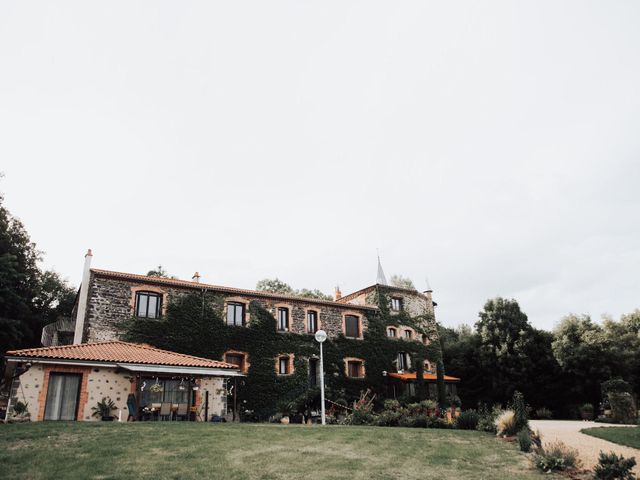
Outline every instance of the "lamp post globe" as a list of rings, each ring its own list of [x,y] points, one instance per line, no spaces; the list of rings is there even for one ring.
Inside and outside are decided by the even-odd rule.
[[[326,425],[325,406],[324,376],[323,357],[323,351],[322,344],[327,340],[327,333],[323,330],[318,330],[315,334],[315,340],[319,343],[320,353],[320,379],[321,401],[321,421],[322,425]]]
[[[325,331],[323,330],[318,330],[315,334],[315,340],[320,343],[322,343],[327,339],[327,335]]]

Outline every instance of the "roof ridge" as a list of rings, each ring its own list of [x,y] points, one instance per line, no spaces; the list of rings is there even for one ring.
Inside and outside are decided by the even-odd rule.
[[[77,344],[59,345],[55,346],[37,347],[30,347],[22,349],[11,350],[6,352],[6,354],[11,354],[11,353],[28,351],[35,350],[43,351],[47,350],[60,349],[67,349],[81,347],[85,345],[109,344],[110,343],[126,343],[132,345],[136,345],[131,343],[118,340],[105,340],[101,341],[91,342]]]
[[[107,340],[105,341],[67,345],[39,347],[8,351],[6,355],[10,357],[64,359],[107,361],[118,363],[137,364],[150,364],[184,366],[201,366],[213,368],[227,368],[234,369],[238,366],[223,361],[166,350],[151,345],[117,340]]]
[[[163,353],[169,353],[183,357],[200,360],[209,361],[220,362],[217,360],[209,359],[209,358],[186,354],[169,350],[161,349],[152,345],[145,343],[134,343],[130,342],[118,341],[120,343],[124,343],[133,346],[145,349],[162,352]]]

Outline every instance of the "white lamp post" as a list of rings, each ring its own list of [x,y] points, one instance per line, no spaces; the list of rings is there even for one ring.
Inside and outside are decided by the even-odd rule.
[[[321,400],[321,421],[322,425],[326,425],[325,408],[325,402],[324,379],[323,354],[323,348],[322,344],[327,338],[327,333],[323,330],[318,330],[315,334],[315,340],[319,343],[320,347],[320,378]]]

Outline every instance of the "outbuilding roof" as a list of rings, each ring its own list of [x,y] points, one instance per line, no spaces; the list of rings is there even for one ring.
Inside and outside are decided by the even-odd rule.
[[[128,364],[158,365],[165,366],[228,369],[239,369],[236,365],[220,361],[173,352],[156,348],[149,345],[117,341],[99,342],[71,345],[14,350],[6,353],[6,357],[16,357],[28,359],[57,359],[67,361],[83,361]]]

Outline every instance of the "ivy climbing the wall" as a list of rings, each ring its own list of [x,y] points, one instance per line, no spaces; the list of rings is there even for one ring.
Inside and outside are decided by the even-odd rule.
[[[246,327],[227,326],[220,315],[224,310],[224,296],[215,292],[203,291],[173,297],[162,319],[133,318],[124,325],[122,334],[126,340],[151,344],[159,348],[212,359],[221,359],[227,350],[247,352],[249,366],[246,376],[239,384],[237,393],[241,412],[245,419],[265,421],[279,410],[284,413],[314,409],[319,406],[318,389],[310,386],[308,360],[318,355],[318,346],[312,335],[277,332],[275,319],[262,301],[252,301],[249,305],[250,320]],[[406,312],[390,313],[387,292],[381,287],[376,290],[373,298],[380,310],[368,314],[368,326],[363,340],[349,339],[341,335],[324,343],[324,360],[327,398],[337,403],[348,404],[357,399],[363,390],[370,389],[382,400],[386,392],[384,372],[396,371],[394,363],[400,351],[408,353],[419,363],[426,359],[441,366],[441,352],[433,318],[428,312],[412,317]],[[428,345],[415,341],[405,341],[387,338],[387,326],[410,326],[418,335],[426,335],[431,341]],[[361,379],[351,378],[345,374],[345,357],[361,358],[365,363],[365,377]],[[276,358],[282,354],[293,354],[293,372],[289,375],[277,375]],[[426,394],[425,388],[419,388],[421,396]]]

